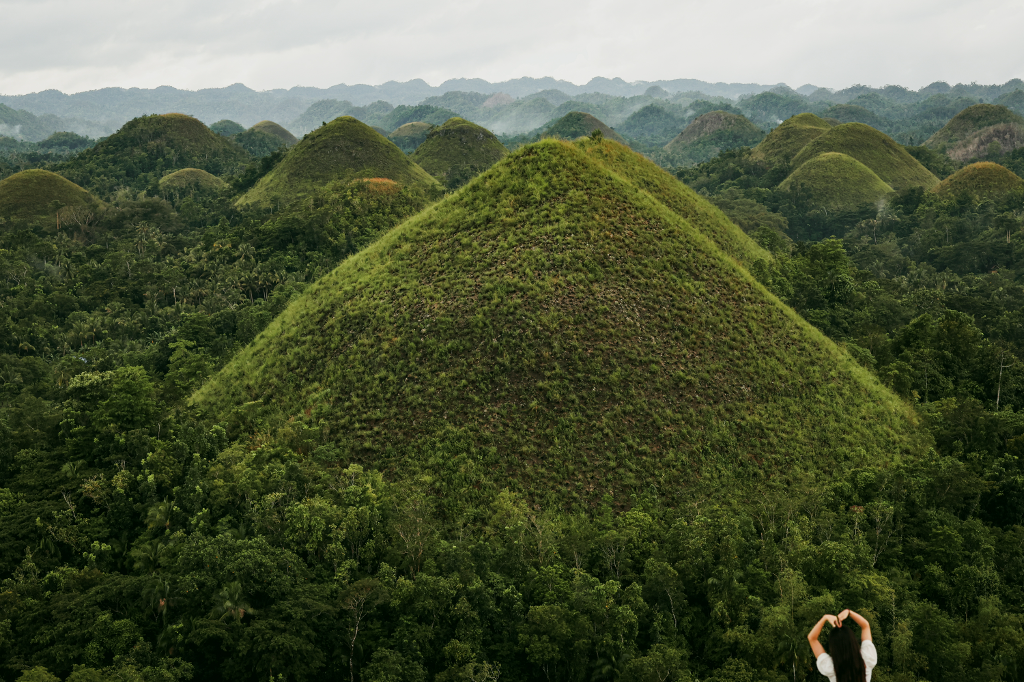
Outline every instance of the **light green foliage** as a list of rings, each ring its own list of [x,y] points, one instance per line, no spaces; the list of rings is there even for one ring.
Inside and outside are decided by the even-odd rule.
[[[429,130],[425,140],[412,155],[412,160],[450,189],[458,188],[494,164],[507,154],[507,150],[491,132],[477,125],[460,118],[452,118],[443,125]]]
[[[798,188],[809,195],[809,201],[819,206],[834,209],[852,209],[864,204],[878,201],[895,191],[869,168],[857,160],[845,154],[836,152],[826,152],[815,156],[798,167],[779,187],[783,190],[794,190]]]
[[[18,682],[59,682],[59,678],[52,674],[44,667],[40,666],[35,667],[24,670],[18,678]]]
[[[239,205],[254,204],[274,204],[281,200],[288,204],[300,194],[312,192],[317,186],[333,181],[360,178],[386,178],[407,186],[429,192],[438,190],[439,186],[424,170],[411,161],[394,144],[355,118],[344,116],[308,134],[290,150],[283,160],[238,201]]]
[[[824,153],[841,153],[853,158],[868,168],[884,182],[897,191],[917,186],[929,189],[938,183],[938,179],[924,167],[903,148],[883,133],[862,123],[846,123],[829,129],[808,143],[792,160],[792,167],[796,168]]]

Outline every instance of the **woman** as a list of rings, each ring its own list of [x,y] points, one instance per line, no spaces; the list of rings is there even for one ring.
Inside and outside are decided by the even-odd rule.
[[[837,616],[826,614],[816,624],[808,635],[808,640],[817,660],[817,669],[832,682],[870,682],[872,670],[877,662],[877,652],[872,642],[870,626],[867,620],[855,612],[846,609]],[[826,653],[818,639],[821,630],[826,621],[833,626],[829,634],[829,653]],[[843,626],[843,621],[850,616],[860,628],[860,643],[850,628]]]

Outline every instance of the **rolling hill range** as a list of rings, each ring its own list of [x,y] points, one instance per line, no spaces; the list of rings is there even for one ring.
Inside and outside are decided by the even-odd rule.
[[[411,159],[448,188],[459,187],[503,158],[508,152],[494,134],[480,126],[460,118],[452,118],[443,125],[432,129],[427,133],[425,141],[418,147]]]
[[[386,178],[410,187],[417,187],[427,192],[439,191],[440,187],[436,180],[414,163],[393,143],[365,124],[352,117],[338,118],[308,134],[290,150],[283,160],[250,190],[238,200],[238,204],[267,204],[275,200],[290,201],[300,194],[305,193],[330,182],[358,178]]]
[[[743,116],[723,111],[712,111],[699,116],[692,122],[677,136],[665,146],[665,151],[677,159],[679,163],[698,163],[716,156],[722,151],[742,147],[755,145],[763,139],[765,133]]]
[[[103,196],[122,186],[142,189],[156,182],[168,171],[184,168],[198,168],[215,175],[222,175],[237,170],[250,159],[250,155],[236,143],[213,132],[196,118],[174,113],[141,117],[128,122],[116,133],[55,168],[57,172]]]
[[[666,173],[612,141],[542,141],[517,150],[458,192],[402,224],[319,280],[192,398],[192,405],[241,429],[239,406],[252,418],[291,419],[318,428],[328,458],[371,463],[401,477],[434,472],[461,490],[515,488],[535,499],[591,501],[653,486],[669,502],[688,484],[715,488],[721,480],[753,481],[797,471],[826,472],[861,463],[891,461],[920,448],[912,411],[846,354],[760,286],[738,263],[679,214],[688,203],[693,214],[720,215],[693,194],[678,193],[675,210],[631,179]]]
[[[95,212],[102,208],[102,203],[81,187],[54,173],[39,169],[31,169],[14,174],[0,181],[0,219],[9,224],[21,224],[45,217],[47,223],[52,223],[55,228],[58,223],[57,213],[66,210],[82,212]],[[4,225],[0,223],[0,230]]]
[[[855,159],[871,170],[886,184],[898,191],[915,186],[929,189],[939,183],[938,179],[900,145],[880,131],[861,123],[846,123],[828,129],[806,144],[792,159],[794,169],[821,154],[834,152],[844,154]]]
[[[954,196],[965,193],[981,198],[993,198],[1002,196],[1012,191],[1024,188],[1024,180],[1008,169],[998,164],[990,162],[977,162],[962,168],[933,188],[936,193],[945,196]]]

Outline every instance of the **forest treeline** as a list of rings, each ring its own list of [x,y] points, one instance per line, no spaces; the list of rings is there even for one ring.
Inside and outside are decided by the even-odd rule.
[[[442,449],[429,454],[432,469],[395,472],[344,459],[307,422],[262,422],[241,404],[229,423],[212,423],[188,405],[188,397],[322,275],[430,202],[413,188],[381,193],[368,183],[330,183],[283,205],[236,206],[235,199],[273,169],[286,152],[232,157],[209,168],[225,185],[174,191],[158,181],[182,162],[169,152],[124,158],[69,137],[51,150],[18,148],[7,157],[6,176],[30,166],[61,171],[103,200],[104,210],[58,222],[48,216],[0,224],[0,679],[28,682],[334,680],[397,682],[512,680],[779,682],[817,678],[805,633],[821,614],[853,607],[871,620],[880,658],[876,682],[1022,680],[1024,672],[1024,191],[992,198],[909,189],[855,210],[822,210],[800,188],[778,189],[790,168],[762,163],[741,148],[673,173],[719,207],[771,255],[749,266],[757,279],[913,407],[932,445],[924,456],[825,475],[797,474],[744,483],[728,477],[669,506],[655,488],[639,482],[627,498],[601,494],[574,506],[535,490],[478,490],[473,459]],[[947,156],[911,145],[911,152],[942,178],[957,168]],[[1024,155],[993,150],[991,158],[1020,173]],[[925,115],[902,128],[915,132],[933,125]]]

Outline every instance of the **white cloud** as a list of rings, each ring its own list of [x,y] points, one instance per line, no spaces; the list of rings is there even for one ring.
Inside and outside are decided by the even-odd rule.
[[[309,0],[183,0],[159,4],[135,0],[3,0],[4,40],[0,47],[0,92],[11,94],[54,88],[72,92],[109,86],[146,87],[165,85],[195,89],[241,82],[257,89],[424,78],[433,85],[452,77],[479,77],[494,81],[523,76],[552,76],[580,83],[598,75],[636,80],[695,78],[712,81],[812,83],[840,88],[858,82],[876,85],[897,83],[916,88],[935,80],[998,83],[1024,75],[1024,52],[1018,48],[1018,29],[1024,25],[1024,3],[1001,0],[865,0],[857,4],[842,0],[734,0],[725,2],[638,0],[632,2],[531,0],[517,2],[392,0],[386,3]]]

